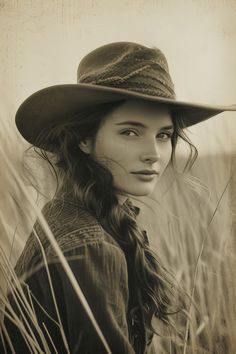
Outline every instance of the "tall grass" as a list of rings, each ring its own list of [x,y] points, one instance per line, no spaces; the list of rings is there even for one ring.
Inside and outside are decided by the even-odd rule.
[[[150,208],[140,201],[141,211],[140,223],[148,230],[150,241],[168,269],[172,270],[178,281],[189,295],[186,301],[186,318],[178,324],[183,336],[183,340],[174,345],[175,338],[169,338],[164,327],[163,337],[155,337],[156,354],[191,353],[234,354],[236,346],[236,280],[235,276],[236,264],[236,243],[234,239],[235,229],[235,203],[232,197],[235,187],[235,176],[234,178],[235,161],[232,156],[213,155],[201,156],[191,173],[197,177],[189,183],[184,177],[177,177],[168,171],[152,200],[149,198],[144,201],[152,207]],[[24,177],[22,166],[22,154],[25,147],[9,126],[3,126],[3,132],[0,148],[1,167],[0,210],[1,252],[0,284],[1,318],[4,314],[20,327],[33,353],[48,353],[48,347],[42,331],[38,325],[32,305],[32,299],[23,292],[22,287],[14,272],[13,268],[36,218],[39,219],[58,257],[69,277],[108,353],[109,349],[104,338],[76,281],[51,232],[41,214],[40,209],[45,200],[36,200],[37,195]],[[43,344],[42,350],[31,326],[26,321],[24,326],[12,308],[6,295],[11,290],[22,315],[28,314]],[[40,176],[46,190],[52,188],[43,171]],[[64,334],[59,315],[57,322],[63,338]],[[4,325],[1,326],[1,334],[7,335]],[[199,179],[204,182],[205,187],[199,187]]]
[[[235,353],[236,343],[235,333],[236,327],[236,308],[235,304],[236,294],[236,283],[235,272],[236,268],[235,239],[235,172],[236,166],[234,156],[222,156],[213,154],[200,158],[192,173],[206,182],[207,189],[199,185],[199,181],[188,181],[169,176],[166,190],[159,203],[151,201],[152,211],[146,207],[142,222],[148,224],[153,245],[163,258],[165,263],[175,273],[178,280],[184,287],[190,296],[186,304],[188,313],[187,319],[184,324],[179,324],[186,340],[177,348],[170,345],[168,353],[199,353],[212,353],[216,354]],[[167,353],[161,349],[157,353]],[[160,339],[156,338],[158,347]]]
[[[49,348],[38,323],[33,308],[31,295],[29,292],[29,301],[27,298],[17,277],[11,264],[11,259],[16,230],[13,237],[7,233],[13,229],[7,227],[8,223],[11,227],[9,220],[12,220],[11,215],[7,223],[4,220],[7,215],[1,214],[1,221],[2,229],[1,235],[3,235],[0,249],[1,259],[0,267],[1,283],[0,302],[1,306],[2,318],[6,315],[12,322],[16,324],[23,334],[28,346],[33,353],[50,353]],[[54,251],[58,258],[85,310],[97,334],[100,338],[107,353],[111,353],[110,349],[101,331],[86,299],[70,267],[40,210],[33,200],[32,196],[27,189],[24,183],[24,176],[22,168],[18,171],[13,162],[8,158],[9,146],[7,142],[2,146],[0,146],[0,154],[6,177],[4,181],[8,183],[7,193],[3,195],[3,201],[9,200],[14,201],[13,208],[16,208],[16,214],[19,212],[23,217],[27,217],[27,209],[31,209],[41,224],[45,233],[51,244]],[[46,258],[43,247],[37,235],[36,231],[34,231],[35,236],[40,245],[43,257],[44,263],[47,273],[54,302],[57,315],[58,323],[65,347],[69,354],[69,349],[68,345],[57,307],[57,304]],[[20,315],[17,315],[8,300],[7,295],[9,292],[12,294]],[[31,328],[32,321],[44,347],[43,352]],[[9,338],[3,321],[1,328],[6,338]],[[10,339],[8,342],[14,353]],[[23,323],[20,316],[24,318]],[[29,324],[27,317],[31,320]],[[22,206],[22,201],[26,202]],[[23,312],[26,310],[27,316]],[[17,223],[15,226],[17,230]]]

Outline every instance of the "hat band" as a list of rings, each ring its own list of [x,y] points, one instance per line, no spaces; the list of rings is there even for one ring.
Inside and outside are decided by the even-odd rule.
[[[128,54],[109,64],[89,71],[81,75],[78,70],[78,83],[84,83],[128,90],[152,96],[172,99],[176,99],[173,83],[169,73],[167,63],[156,57],[154,58],[150,57],[145,59],[145,52],[139,49],[135,57]]]

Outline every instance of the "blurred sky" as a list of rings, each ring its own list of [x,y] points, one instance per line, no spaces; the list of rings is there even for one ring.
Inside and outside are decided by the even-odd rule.
[[[50,85],[75,82],[78,63],[85,54],[96,47],[112,41],[135,41],[147,45],[160,47],[167,57],[179,99],[200,102],[222,104],[236,103],[236,0],[224,0],[115,0],[18,0],[0,0],[0,35],[1,119],[13,124],[15,111],[20,103],[29,95],[35,91]],[[200,149],[203,153],[209,149],[209,135],[216,134],[219,144],[213,144],[213,150],[226,145],[231,150],[235,142],[236,114],[228,113],[222,117],[212,119],[208,122],[192,128],[192,138],[196,143],[200,142]]]

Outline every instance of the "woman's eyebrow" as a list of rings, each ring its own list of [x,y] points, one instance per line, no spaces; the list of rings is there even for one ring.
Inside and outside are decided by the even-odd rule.
[[[148,127],[142,123],[134,121],[123,121],[125,122],[116,123],[116,125],[128,125],[135,126],[139,127],[146,128]]]
[[[123,121],[125,122],[116,123],[116,125],[129,125],[139,127],[146,129],[149,128],[146,125],[140,122],[132,121]],[[167,126],[162,127],[159,129],[160,131],[165,130],[173,130],[174,128],[174,126],[173,125],[169,125]]]
[[[174,130],[174,126],[172,125],[168,125],[170,126],[165,126],[160,128],[160,130]]]

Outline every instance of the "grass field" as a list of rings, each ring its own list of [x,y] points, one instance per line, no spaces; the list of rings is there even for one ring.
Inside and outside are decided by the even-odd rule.
[[[179,324],[183,336],[188,341],[183,341],[177,346],[172,345],[172,340],[156,337],[155,342],[157,354],[189,353],[234,354],[236,350],[236,300],[236,282],[235,273],[236,269],[235,214],[236,210],[235,197],[236,179],[233,175],[236,167],[234,154],[216,153],[212,152],[200,156],[192,171],[195,178],[190,181],[181,176],[177,178],[168,170],[165,180],[161,182],[152,200],[145,198],[146,205],[142,202],[136,202],[142,207],[141,223],[148,232],[151,243],[168,269],[172,271],[189,296],[186,301],[187,311],[186,319]],[[9,126],[3,126],[2,138],[0,148],[1,161],[0,216],[1,251],[6,257],[1,256],[1,300],[4,305],[8,272],[21,252],[30,230],[39,211],[46,199],[41,196],[35,203],[37,194],[29,184],[25,178],[22,166],[22,154],[25,147],[17,136],[13,136]],[[44,171],[37,168],[37,176],[40,174],[45,193],[51,190],[51,183]]]

